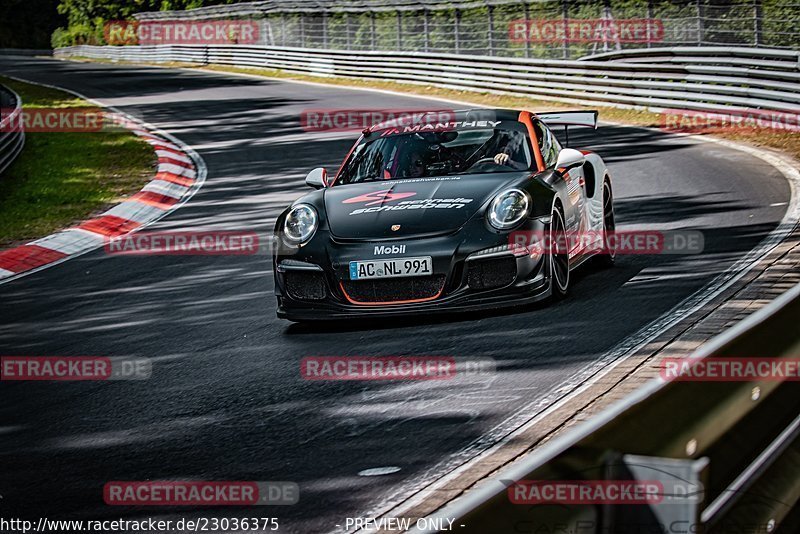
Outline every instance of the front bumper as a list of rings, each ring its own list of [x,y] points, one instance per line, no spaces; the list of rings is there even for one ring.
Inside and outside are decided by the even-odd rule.
[[[508,234],[476,233],[480,238],[469,240],[456,235],[374,242],[343,243],[326,236],[315,236],[318,242],[289,255],[277,254],[274,259],[275,288],[278,304],[277,317],[296,321],[333,320],[361,317],[380,318],[415,314],[450,313],[523,305],[547,298],[551,294],[549,263],[546,256],[532,255],[510,247]],[[403,257],[399,255],[377,256],[378,247],[389,247],[405,245],[405,257],[431,256],[433,265],[433,277],[387,279],[378,281],[349,281],[349,261]],[[541,231],[544,223],[532,220],[527,230]]]

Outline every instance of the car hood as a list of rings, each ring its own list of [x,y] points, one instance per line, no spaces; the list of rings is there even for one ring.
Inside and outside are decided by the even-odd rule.
[[[519,173],[499,173],[414,179],[335,186],[326,190],[324,200],[329,226],[333,236],[345,239],[373,239],[406,237],[415,235],[438,234],[455,231],[464,225],[495,194],[510,184],[531,175],[530,171]]]

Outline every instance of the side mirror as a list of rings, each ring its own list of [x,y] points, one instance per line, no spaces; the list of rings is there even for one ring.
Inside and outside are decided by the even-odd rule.
[[[321,189],[327,187],[327,173],[326,169],[322,168],[316,168],[311,171],[307,174],[305,181],[307,185],[315,189]]]
[[[557,158],[556,167],[557,169],[562,168],[567,170],[581,166],[585,163],[586,159],[584,155],[580,151],[569,148],[563,148],[559,153]]]

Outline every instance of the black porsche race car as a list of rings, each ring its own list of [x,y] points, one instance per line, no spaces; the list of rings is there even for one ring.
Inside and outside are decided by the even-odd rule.
[[[581,239],[562,241],[558,235],[600,235],[614,230],[612,181],[603,160],[594,153],[562,147],[549,126],[596,126],[597,112],[532,113],[524,111],[475,109],[454,112],[445,121],[437,111],[411,122],[394,120],[366,128],[333,178],[320,168],[309,173],[305,182],[316,190],[295,201],[277,219],[274,235],[273,260],[278,317],[296,321],[470,310],[524,304],[549,297],[562,298],[569,291],[570,271],[598,253],[606,264],[614,262],[614,251]]]

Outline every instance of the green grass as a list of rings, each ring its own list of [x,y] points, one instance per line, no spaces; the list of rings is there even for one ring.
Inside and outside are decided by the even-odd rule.
[[[30,132],[26,134],[26,142],[22,153],[13,164],[0,175],[0,247],[23,243],[77,223],[106,209],[142,187],[153,176],[156,159],[151,146],[127,131],[100,131],[91,133],[77,132]],[[10,87],[20,95],[25,108],[67,108],[94,107],[89,103],[64,92],[0,77],[0,82]]]

